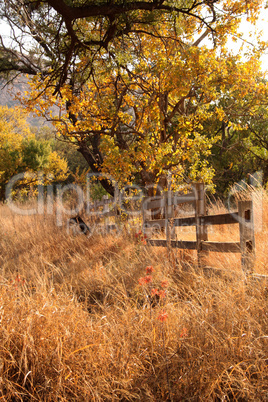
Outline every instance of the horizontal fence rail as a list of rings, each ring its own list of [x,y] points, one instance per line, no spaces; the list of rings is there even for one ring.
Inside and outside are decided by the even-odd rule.
[[[207,241],[202,242],[202,251],[223,252],[238,253],[242,253],[241,252],[240,242],[227,242]],[[170,240],[170,244],[172,248],[176,248],[192,250],[197,250],[197,241],[181,240]],[[153,246],[163,247],[167,247],[167,241],[158,239],[150,239],[146,242]]]
[[[236,211],[235,213],[229,214],[210,215],[204,216],[202,217],[203,223],[204,225],[208,226],[212,225],[235,224],[239,223],[239,219],[238,214]],[[183,218],[174,218],[174,220],[173,224],[175,227],[192,226],[196,226],[196,217],[187,217]],[[159,225],[159,227],[164,228],[166,224],[166,219],[160,219],[158,220],[147,220],[145,223],[147,228]]]

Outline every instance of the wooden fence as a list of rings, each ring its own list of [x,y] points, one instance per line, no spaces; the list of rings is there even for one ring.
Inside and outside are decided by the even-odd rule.
[[[103,220],[103,225],[106,231],[108,232],[116,229],[116,223],[118,215],[116,205],[114,201],[114,198],[110,198],[108,195],[104,195],[100,201],[95,201],[89,205],[89,207],[87,213],[97,220],[99,219]],[[114,216],[114,222],[111,222],[110,218]]]
[[[193,250],[197,250],[198,260],[198,264],[201,268],[204,264],[204,258],[211,252],[241,253],[241,260],[242,268],[245,273],[249,273],[253,271],[255,256],[255,243],[253,221],[253,205],[252,201],[238,201],[238,211],[230,213],[211,215],[206,215],[206,205],[204,185],[200,183],[192,185],[192,192],[185,195],[178,196],[170,191],[163,197],[145,198],[143,205],[143,225],[144,229],[148,234],[148,229],[159,229],[165,232],[165,239],[147,239],[148,244],[155,246]],[[211,225],[231,225],[235,224],[239,225],[240,242],[220,241],[209,241],[207,228]],[[175,227],[186,227],[188,226],[195,226],[196,240],[192,241],[180,240],[175,240]],[[191,203],[194,207],[195,215],[190,217],[174,218],[174,208],[179,204]],[[155,211],[161,209],[164,213],[163,219],[147,219],[148,211],[154,216]]]
[[[255,259],[255,243],[253,219],[253,201],[238,201],[238,210],[231,213],[207,215],[206,210],[206,201],[204,187],[203,183],[197,183],[192,185],[192,191],[184,195],[173,194],[170,190],[164,196],[154,197],[144,197],[142,204],[143,230],[147,233],[156,230],[166,239],[147,239],[147,243],[153,246],[167,247],[168,249],[175,248],[193,250],[197,250],[198,264],[200,267],[204,266],[204,260],[208,255],[209,252],[214,252],[241,253],[241,260],[242,268],[245,273],[252,273]],[[114,199],[104,195],[101,201],[92,202],[86,212],[91,216],[101,219],[105,231],[117,230],[120,224],[117,204]],[[208,227],[212,225],[232,225],[234,224],[239,225],[240,242],[220,241],[214,241],[208,240]],[[190,227],[195,226],[195,240],[176,240],[175,227]],[[192,204],[194,211],[194,216],[188,216],[177,218],[175,216],[175,208],[182,204]],[[162,211],[163,219],[153,219],[155,215],[159,215],[159,211]],[[114,217],[112,223],[110,217]],[[148,215],[152,216],[148,219]]]

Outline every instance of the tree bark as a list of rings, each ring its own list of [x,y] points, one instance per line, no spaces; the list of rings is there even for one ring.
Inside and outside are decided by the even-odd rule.
[[[101,171],[98,165],[98,162],[92,154],[86,144],[80,144],[80,147],[78,148],[78,152],[80,152],[83,156],[87,162],[93,173],[101,173]],[[113,198],[115,193],[115,189],[111,182],[108,179],[104,178],[98,178],[99,181],[104,189],[105,189]]]

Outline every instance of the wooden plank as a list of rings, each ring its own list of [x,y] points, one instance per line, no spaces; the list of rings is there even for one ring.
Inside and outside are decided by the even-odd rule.
[[[195,226],[196,224],[196,217],[186,217],[184,218],[175,218],[174,221],[174,225],[175,227],[186,226]]]
[[[163,208],[165,205],[165,198],[163,197],[159,197],[151,200],[145,200],[143,204],[143,207],[146,209]]]
[[[159,219],[155,220],[150,220],[146,221],[145,219],[144,226],[146,228],[153,228],[158,229],[165,228],[166,224],[166,220],[164,219]]]
[[[238,222],[238,214],[236,211],[235,213],[229,214],[223,214],[211,215],[203,216],[202,219],[203,223],[208,226],[208,225],[212,225],[233,224],[237,224]],[[195,226],[196,224],[196,218],[194,217],[187,217],[183,218],[175,218],[174,221],[174,226],[178,227],[181,226]]]
[[[178,240],[173,242],[175,243],[174,247],[182,249],[196,250],[197,248],[197,242],[195,241],[188,241]]]
[[[176,195],[175,193],[173,201],[173,205],[179,205],[185,203],[192,203],[196,201],[196,195],[192,192],[184,195]]]
[[[165,206],[164,210],[165,214],[165,229],[166,237],[168,252],[168,257],[171,262],[171,240],[175,240],[177,236],[174,236],[174,227],[173,223],[174,213],[174,207],[172,202],[173,200],[173,195],[171,189],[171,174],[172,173],[168,172],[168,178],[167,176],[168,186],[168,190],[166,194],[165,195]]]
[[[240,253],[240,243],[238,242],[222,242],[204,241],[206,242],[202,242],[202,251],[226,252],[239,253]],[[172,248],[176,248],[194,250],[197,248],[197,242],[195,241],[171,240],[171,246]],[[167,244],[166,240],[152,239],[146,241],[149,245],[161,247],[165,247],[168,245]]]
[[[185,203],[191,203],[195,202],[196,198],[195,194],[193,193],[188,193],[190,194],[181,195],[171,194],[173,195],[169,197],[170,200],[169,205],[179,205]],[[165,197],[150,197],[146,199],[145,199],[143,203],[145,209],[161,208],[165,207]]]
[[[227,242],[207,241],[203,241],[201,245],[202,250],[205,251],[219,252],[223,252],[240,253],[241,252],[240,243],[241,242]]]
[[[107,212],[105,211],[100,212],[99,214],[103,217],[112,217],[116,216],[116,211],[112,210],[110,211],[108,210]]]
[[[204,221],[204,217],[206,216],[206,207],[205,188],[204,183],[196,183],[192,185],[194,193],[196,194],[195,210],[196,226],[196,234],[197,248],[198,266],[201,268],[205,263],[205,259],[208,255],[208,251],[202,248],[202,243],[208,240],[207,228]]]
[[[236,224],[239,222],[238,217],[238,213],[236,212],[232,213],[220,214],[212,215],[208,215],[203,217],[203,218],[205,225],[213,225],[232,224]]]
[[[256,256],[255,253],[255,240],[254,229],[253,208],[253,204],[252,200],[246,200],[244,201],[238,201],[239,226],[240,234],[241,256],[241,260],[242,270],[246,273],[244,274],[249,274],[253,272],[255,261]]]
[[[196,241],[187,241],[175,240],[171,240],[170,243],[171,247],[174,248],[186,249],[195,250],[196,248]],[[167,246],[167,242],[166,240],[154,239],[149,239],[148,241],[147,239],[147,244],[154,246],[161,247],[165,247]]]
[[[145,241],[148,242],[146,243],[152,246],[162,247],[166,247],[167,245],[167,244],[166,240],[153,239],[149,239]]]

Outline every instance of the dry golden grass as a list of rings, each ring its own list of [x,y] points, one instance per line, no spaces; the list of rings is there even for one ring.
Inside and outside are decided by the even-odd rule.
[[[35,216],[23,217],[12,214],[6,206],[0,206],[0,401],[217,401],[268,401],[268,293],[266,281],[245,281],[241,275],[240,256],[210,253],[209,265],[222,269],[225,275],[207,277],[197,271],[195,254],[178,252],[176,263],[168,258],[165,249],[150,248],[137,240],[132,234],[124,233],[117,237],[113,235],[91,237],[67,235],[65,228],[56,227],[53,216]],[[262,230],[256,233],[257,254],[256,271],[267,275],[268,203],[265,199]],[[209,235],[224,240],[237,239],[237,231],[227,227]],[[146,277],[146,266],[153,266],[152,281],[141,286],[138,279]],[[166,290],[165,298],[152,297],[152,289]],[[166,289],[160,285],[164,280],[169,281]]]

